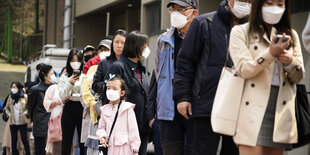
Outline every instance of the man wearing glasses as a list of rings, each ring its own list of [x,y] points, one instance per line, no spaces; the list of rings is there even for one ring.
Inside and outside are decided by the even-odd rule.
[[[217,154],[220,141],[222,137],[220,155],[235,155],[239,154],[236,146],[233,141],[232,137],[218,134],[213,132],[211,125],[210,119],[213,102],[220,77],[222,69],[225,63],[227,67],[232,67],[233,63],[230,56],[226,64],[226,54],[227,55],[230,32],[233,26],[244,23],[251,9],[251,0],[223,0],[219,6],[217,11],[201,15],[194,19],[183,42],[186,42],[179,52],[175,74],[174,81],[173,97],[177,106],[178,111],[184,118],[193,120],[193,137],[194,155],[213,155]]]
[[[148,95],[153,97],[152,103],[148,102],[147,108],[148,114],[149,126],[152,127],[155,119],[159,120],[160,136],[163,152],[164,155],[184,155],[184,150],[188,150],[191,151],[192,137],[192,129],[191,120],[187,120],[180,115],[176,110],[176,106],[173,100],[173,87],[175,64],[182,42],[191,23],[198,13],[198,0],[171,0],[167,7],[171,16],[171,27],[159,37],[156,51],[155,62],[156,67],[155,72],[157,84],[157,90],[155,95]],[[189,147],[184,148],[184,141]]]

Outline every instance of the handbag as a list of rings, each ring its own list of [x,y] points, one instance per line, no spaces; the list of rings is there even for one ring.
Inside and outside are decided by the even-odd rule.
[[[235,135],[240,106],[243,93],[244,86],[245,80],[241,77],[235,74],[232,68],[224,67],[222,70],[222,72],[217,89],[213,104],[211,115],[211,122],[212,128],[214,132],[222,134],[231,136]]]
[[[56,117],[50,117],[49,121],[48,122],[48,134],[47,141],[50,143],[57,142],[61,142],[62,140],[62,133],[61,122],[62,112]]]
[[[118,115],[119,110],[121,103],[120,104],[119,102],[118,107],[116,114],[114,118],[114,120],[112,124],[110,132],[106,143],[108,144],[106,145],[108,145],[109,140],[115,125]],[[103,147],[103,145],[100,145],[100,139],[99,142],[99,146],[98,144],[99,148],[99,155],[108,155],[108,147]]]
[[[297,93],[296,91],[295,107],[295,111],[296,119],[298,134],[298,142],[297,144],[293,144],[293,148],[297,148],[307,144],[310,143],[310,112],[309,103],[308,99],[305,85],[298,84],[296,85]]]
[[[6,109],[4,107],[3,111],[2,118],[4,122],[7,122],[9,118],[8,117],[6,113]]]
[[[229,56],[229,51],[227,51],[225,64],[222,71],[217,88],[216,92],[211,113],[211,122],[212,130],[217,133],[226,135],[230,136],[234,136],[236,132],[237,123],[239,115],[240,107],[243,94],[245,79],[239,76],[236,72],[233,65],[232,69],[226,66]],[[248,39],[247,37],[247,46],[249,46]],[[244,32],[243,28],[242,29]]]

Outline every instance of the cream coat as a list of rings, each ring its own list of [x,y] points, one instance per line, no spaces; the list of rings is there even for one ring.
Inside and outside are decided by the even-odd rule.
[[[269,52],[270,40],[265,33],[263,37],[264,41],[259,39],[258,34],[248,36],[248,32],[249,24],[247,23],[240,26],[236,26],[231,30],[230,43],[229,47],[234,64],[239,74],[246,79],[245,83],[244,92],[240,108],[240,112],[236,132],[234,139],[235,143],[252,146],[256,145],[259,132],[267,105],[269,97],[273,72],[274,74],[275,59]],[[299,82],[304,77],[304,68],[302,54],[298,35],[293,29],[293,34],[295,38],[295,47],[288,50],[293,55],[291,65],[287,68],[282,67],[281,72],[279,91],[276,108],[276,112],[273,136],[273,141],[280,143],[297,143],[297,130],[295,114],[295,104],[296,88],[295,83]],[[271,36],[277,34],[275,28],[273,27],[271,32]],[[292,83],[288,79],[288,75],[294,79]],[[262,60],[263,57],[263,61],[259,63],[258,59]]]
[[[19,124],[17,125],[22,125],[27,124],[27,119],[26,115],[27,111],[27,104],[28,98],[27,94],[24,94],[24,97],[19,99],[20,108],[19,113]],[[9,119],[10,125],[16,124],[14,117],[14,107],[13,102],[14,102],[12,98],[11,97],[10,95],[7,102],[6,111],[7,115],[12,118]]]

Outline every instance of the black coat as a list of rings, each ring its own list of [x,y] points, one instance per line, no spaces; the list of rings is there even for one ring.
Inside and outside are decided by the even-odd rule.
[[[92,89],[95,93],[100,94],[101,98],[100,96],[101,101],[103,98],[104,100],[105,94],[102,93],[104,89],[105,84],[104,79],[105,76],[107,72],[110,67],[116,60],[112,60],[104,59],[99,62],[98,67],[93,79]]]
[[[33,123],[33,133],[34,137],[47,137],[48,126],[48,122],[50,117],[50,113],[46,111],[43,104],[45,93],[48,88],[51,85],[48,85],[43,82],[39,82],[39,83],[31,88],[30,91],[28,98],[28,112]]]
[[[156,101],[157,95],[157,86],[158,84],[156,80],[155,71],[153,71],[152,74],[149,88],[148,97],[146,108],[146,117],[148,122],[152,120],[153,118],[154,120],[156,116],[157,106],[157,99]]]
[[[173,95],[176,104],[182,101],[188,101],[192,103],[192,107],[193,117],[209,117],[211,114],[212,106],[222,69],[224,67],[227,53],[230,33],[233,26],[232,14],[226,10],[227,1],[223,1],[220,5],[218,10],[215,12],[204,14],[199,16],[193,20],[183,42],[182,46],[179,52],[174,80],[174,91]],[[233,64],[229,56],[228,62],[226,66],[231,67]],[[206,55],[206,61],[201,60],[203,53]]]
[[[147,100],[147,94],[149,85],[148,82],[147,73],[146,69],[142,63],[142,62],[135,63],[131,61],[127,58],[122,55],[121,55],[120,59],[112,64],[107,73],[106,72],[105,80],[109,80],[109,74],[116,74],[120,75],[125,82],[128,87],[128,92],[126,92],[126,101],[130,102],[136,105],[134,109],[139,129],[140,129],[140,133],[143,132],[147,132],[149,131],[146,116],[146,112],[145,108]],[[142,84],[135,72],[135,68],[137,67],[138,64],[142,74]]]

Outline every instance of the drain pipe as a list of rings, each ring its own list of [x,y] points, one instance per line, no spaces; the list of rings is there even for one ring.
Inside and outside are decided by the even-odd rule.
[[[70,48],[71,38],[71,28],[72,12],[72,1],[70,0],[65,0],[64,17],[64,23],[63,40],[63,48],[65,48],[70,49],[71,47]]]
[[[107,12],[107,16],[106,25],[106,36],[110,35],[109,34],[109,30],[110,18],[110,12]]]

